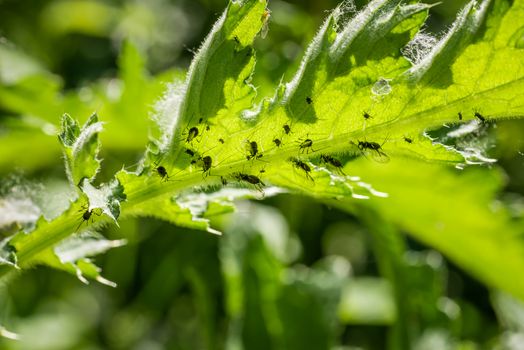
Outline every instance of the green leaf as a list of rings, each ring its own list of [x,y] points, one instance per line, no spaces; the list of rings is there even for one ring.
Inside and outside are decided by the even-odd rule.
[[[103,123],[98,121],[98,116],[94,113],[80,129],[76,120],[72,119],[69,115],[65,114],[62,119],[62,127],[59,138],[63,146],[66,162],[66,172],[70,183],[74,186],[80,186],[83,180],[93,181],[100,167],[101,160],[97,158],[99,148],[98,135],[103,129]]]
[[[222,238],[220,255],[227,294],[227,311],[231,321],[231,329],[227,343],[229,347],[256,349],[278,348],[289,349],[311,348],[318,349],[331,349],[338,325],[333,316],[338,306],[341,282],[346,276],[335,271],[340,271],[340,262],[322,261],[313,268],[302,266],[295,268],[286,268],[283,262],[289,259],[289,254],[290,232],[279,212],[274,209],[252,204],[248,216],[240,211],[230,218],[227,230],[229,234]],[[307,334],[302,331],[306,328],[310,329]],[[307,310],[301,306],[308,304]]]
[[[377,164],[363,160],[356,163],[354,172],[364,180],[373,183],[380,183],[380,190],[389,194],[386,199],[372,198],[367,202],[355,203],[347,200],[329,203],[353,212],[360,206],[364,205],[374,209],[387,221],[391,222],[422,242],[438,250],[464,269],[490,286],[500,288],[520,298],[524,298],[524,284],[512,277],[524,268],[524,247],[520,238],[522,231],[522,220],[511,220],[508,210],[494,200],[496,194],[502,184],[502,177],[499,171],[471,168],[461,171],[436,165],[426,164],[406,159],[396,159],[387,164]],[[429,186],[428,179],[434,180]]]
[[[247,0],[231,2],[195,56],[184,83],[174,83],[158,106],[155,120],[163,133],[151,143],[136,173],[122,171],[117,174],[120,195],[115,196],[115,204],[126,198],[121,207],[122,215],[153,216],[189,227],[209,230],[206,209],[217,213],[228,209],[231,201],[248,193],[253,198],[289,191],[336,202],[349,210],[356,206],[368,206],[418,239],[439,250],[483,281],[524,298],[524,286],[506,278],[524,268],[523,248],[516,238],[519,230],[502,208],[496,213],[489,206],[495,195],[500,178],[493,173],[467,169],[460,177],[444,165],[462,166],[471,161],[466,153],[429,136],[430,132],[452,124],[463,124],[466,130],[476,125],[487,125],[496,120],[524,116],[524,51],[519,47],[522,0],[514,1],[511,7],[495,6],[496,11],[488,13],[490,1],[470,1],[458,15],[450,30],[438,40],[419,32],[430,6],[397,0],[375,0],[344,24],[340,19],[340,9],[328,17],[307,50],[300,67],[290,82],[277,86],[273,97],[254,105],[255,91],[249,82],[256,62],[251,43],[267,21],[266,1]],[[86,210],[78,200],[60,217],[51,222],[41,222],[33,233],[24,236],[18,233],[10,242],[17,251],[18,266],[29,266],[39,254],[74,232],[74,222],[85,218]],[[118,211],[109,204],[111,196],[100,195],[100,203],[91,203],[98,195],[85,180],[83,189],[90,194],[88,212],[101,207],[106,215],[95,219],[96,225],[118,218]],[[69,142],[68,134],[76,135],[74,123],[66,122],[63,143]],[[499,258],[503,252],[508,258],[506,262]],[[128,59],[139,66],[131,53]],[[456,196],[450,207],[448,198]],[[225,207],[219,203],[227,197]],[[489,24],[483,32],[486,17]],[[435,194],[437,184],[443,187]],[[112,193],[101,188],[100,193]]]
[[[111,249],[126,245],[126,240],[118,240],[112,241],[105,239],[100,235],[89,231],[76,234],[60,242],[51,250],[46,250],[40,253],[33,263],[42,264],[67,272],[77,277],[82,283],[89,284],[88,279],[95,280],[102,284],[112,287],[116,287],[115,283],[104,278],[101,274],[101,270],[89,257],[103,253]]]

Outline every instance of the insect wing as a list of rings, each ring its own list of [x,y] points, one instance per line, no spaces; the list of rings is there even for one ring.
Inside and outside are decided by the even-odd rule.
[[[367,157],[379,163],[388,163],[390,160],[390,158],[387,154],[380,150],[371,150],[370,149],[363,151],[365,152]]]

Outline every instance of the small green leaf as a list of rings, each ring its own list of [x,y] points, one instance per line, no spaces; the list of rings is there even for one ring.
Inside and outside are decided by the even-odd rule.
[[[99,148],[98,135],[103,129],[103,123],[98,121],[97,115],[93,114],[86,122],[81,129],[76,121],[66,114],[62,117],[62,127],[59,138],[63,145],[66,161],[66,171],[70,183],[74,186],[80,186],[81,182],[85,179],[93,181],[100,167],[101,160],[97,158]]]
[[[62,121],[61,131],[59,135],[59,138],[63,146],[70,148],[72,147],[80,134],[80,128],[76,120],[72,118],[67,114],[63,114]]]

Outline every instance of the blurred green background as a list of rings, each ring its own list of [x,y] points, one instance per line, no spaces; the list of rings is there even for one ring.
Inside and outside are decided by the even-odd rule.
[[[222,237],[175,227],[158,221],[129,219],[121,223],[121,229],[108,228],[103,234],[113,239],[126,238],[129,244],[96,258],[105,276],[119,285],[115,289],[95,283],[84,285],[73,276],[42,267],[25,272],[0,289],[0,324],[21,333],[23,342],[0,339],[0,349],[386,349],[402,349],[403,339],[409,339],[417,349],[521,349],[524,342],[524,306],[503,293],[488,289],[437,253],[397,232],[386,222],[382,222],[383,232],[376,232],[377,216],[365,220],[298,196],[283,195],[256,203],[240,202],[237,212],[212,223],[225,233]],[[183,77],[195,50],[226,5],[226,0],[77,1],[71,0],[0,0],[0,197],[23,195],[44,203],[49,216],[64,203],[54,203],[53,198],[38,198],[41,189],[56,194],[67,186],[59,146],[55,134],[62,112],[84,120],[95,110],[107,124],[102,137],[104,164],[100,180],[107,179],[124,164],[131,165],[139,158],[147,141],[148,115],[169,81]],[[282,77],[289,78],[300,61],[304,49],[326,15],[339,1],[271,1],[270,32],[266,39],[257,39],[257,71],[254,81],[260,96],[269,95]],[[524,195],[524,132],[522,121],[507,121],[490,128],[490,137],[497,141],[489,151],[508,176],[502,199]],[[405,295],[395,298],[390,281],[379,274],[389,262],[385,250],[394,245],[404,247],[401,255],[408,272],[402,281]],[[464,1],[447,0],[433,10],[427,29],[437,33],[446,28]],[[9,228],[3,227],[0,236],[9,234]]]

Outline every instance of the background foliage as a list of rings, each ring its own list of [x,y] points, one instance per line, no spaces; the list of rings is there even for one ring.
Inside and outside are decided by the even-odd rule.
[[[500,160],[492,169],[442,170],[428,165],[404,162],[387,165],[397,168],[398,179],[381,175],[382,165],[361,159],[361,168],[369,167],[376,178],[371,181],[399,191],[400,202],[384,204],[374,203],[349,215],[339,202],[321,203],[291,195],[282,195],[255,203],[239,203],[237,213],[215,219],[212,225],[224,231],[223,238],[150,219],[125,219],[118,229],[109,226],[103,234],[113,240],[126,239],[128,244],[96,258],[106,278],[119,284],[115,289],[94,283],[86,286],[70,275],[38,267],[16,277],[2,289],[0,324],[21,334],[23,343],[0,339],[2,348],[60,349],[83,348],[145,349],[222,348],[238,349],[362,347],[368,349],[405,348],[408,342],[421,349],[517,348],[524,337],[521,304],[506,294],[483,284],[427,246],[403,234],[422,229],[429,239],[443,235],[459,256],[466,250],[503,260],[499,246],[468,246],[457,232],[448,232],[441,222],[428,220],[427,213],[401,210],[411,203],[433,201],[435,212],[456,212],[456,221],[474,220],[482,231],[490,224],[490,211],[480,199],[486,199],[494,207],[506,205],[515,219],[522,217],[524,188],[523,125],[521,120],[499,122],[485,131],[489,156]],[[225,5],[224,1],[155,1],[145,4],[131,1],[6,1],[0,1],[0,29],[4,38],[0,50],[0,160],[2,205],[16,205],[20,216],[16,227],[2,225],[11,220],[0,213],[0,224],[4,237],[35,220],[36,204],[50,216],[61,211],[61,203],[52,196],[67,187],[59,144],[56,140],[60,116],[65,112],[84,121],[95,109],[107,126],[101,136],[104,165],[99,179],[106,180],[125,164],[135,164],[147,141],[148,112],[168,82],[183,75],[193,53]],[[284,73],[286,81],[325,16],[325,12],[338,4],[333,1],[272,1],[271,31],[266,39],[256,39],[258,62],[254,82],[261,96],[269,95]],[[451,23],[462,2],[448,1],[433,9],[428,29],[438,33]],[[479,264],[489,276],[495,274],[510,282],[519,279],[518,272]],[[404,225],[393,225],[402,215],[416,217]],[[495,199],[489,197],[499,183],[504,187]],[[492,184],[482,193],[475,184]],[[455,173],[460,173],[460,189],[456,189]],[[442,188],[431,187],[437,177]],[[470,203],[482,202],[478,210]]]

